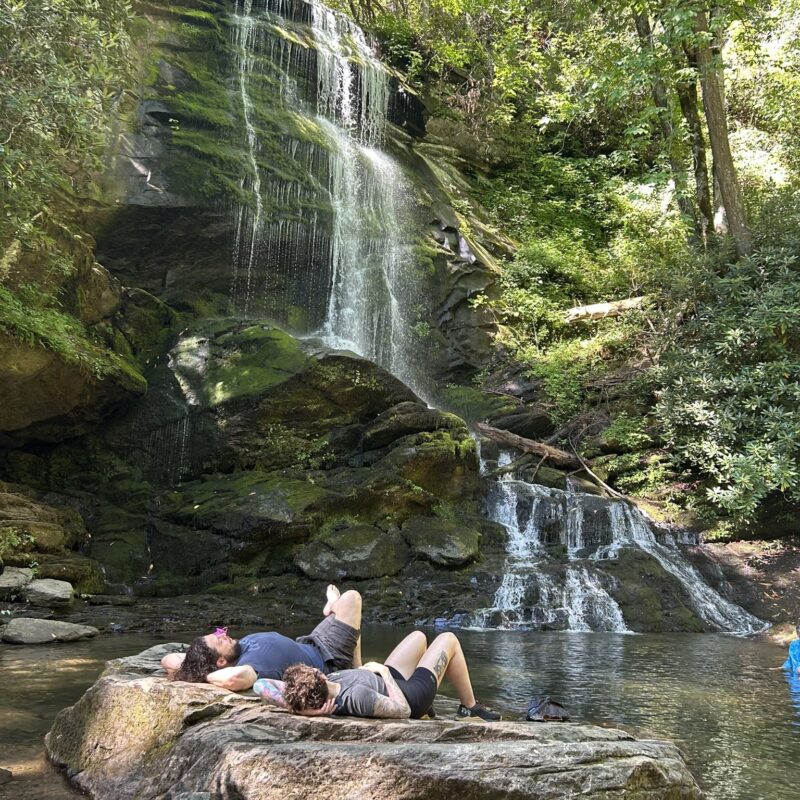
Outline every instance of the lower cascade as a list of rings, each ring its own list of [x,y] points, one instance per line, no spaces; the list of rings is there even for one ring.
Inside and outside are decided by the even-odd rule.
[[[615,597],[621,581],[607,568],[627,550],[646,554],[682,588],[687,604],[706,629],[744,635],[763,630],[766,624],[715,591],[685,557],[673,533],[657,531],[642,511],[625,501],[612,501],[596,496],[529,483],[508,472],[492,482],[487,503],[487,516],[505,527],[508,535],[502,579],[490,607],[454,618],[451,623],[459,627],[483,629],[551,629],[577,631],[632,632]],[[503,454],[499,464],[508,464],[510,459]]]

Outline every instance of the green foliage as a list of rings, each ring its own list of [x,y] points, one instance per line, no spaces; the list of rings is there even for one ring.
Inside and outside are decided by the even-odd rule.
[[[108,348],[106,343],[90,335],[82,324],[74,317],[48,305],[42,305],[42,299],[46,303],[50,298],[41,296],[35,286],[23,286],[17,295],[0,285],[0,330],[14,336],[27,344],[42,346],[57,353],[67,362],[76,364],[84,371],[100,378],[110,375],[124,376],[126,380],[141,387],[144,380],[128,361]]]
[[[520,348],[518,357],[530,364],[529,375],[542,381],[545,397],[552,406],[551,412],[556,422],[563,422],[580,411],[585,403],[585,388],[587,383],[609,370],[614,362],[624,358],[628,353],[632,329],[625,324],[612,321],[593,337],[588,339],[568,338],[552,344],[546,351],[540,353],[536,347]]]
[[[0,252],[6,255],[15,242],[22,242],[22,254],[33,254],[38,281],[59,283],[72,268],[71,249],[82,235],[75,223],[77,197],[93,192],[92,182],[101,165],[112,110],[119,99],[123,79],[130,69],[128,29],[131,19],[130,4],[125,0],[43,0],[36,3],[14,0],[0,8]]]
[[[707,478],[709,502],[737,520],[751,520],[768,497],[779,494],[792,503],[800,501],[800,472],[797,465],[800,454],[800,308],[800,243],[794,234],[793,240],[762,245],[754,255],[731,266],[723,275],[708,275],[700,302],[693,315],[682,328],[656,375],[663,387],[656,412],[663,425],[665,437],[678,462],[692,467]]]
[[[631,417],[627,412],[621,412],[615,416],[612,422],[603,432],[603,441],[606,446],[618,452],[642,450],[652,443],[652,437],[646,429],[644,420],[640,417]]]
[[[4,557],[22,552],[27,552],[34,546],[34,539],[28,532],[12,525],[0,527],[0,564]]]

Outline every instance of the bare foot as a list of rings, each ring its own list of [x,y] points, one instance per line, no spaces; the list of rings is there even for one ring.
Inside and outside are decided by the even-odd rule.
[[[331,583],[327,588],[326,592],[327,602],[323,610],[323,615],[327,616],[331,614],[333,610],[332,607],[338,600],[341,594],[337,587]]]

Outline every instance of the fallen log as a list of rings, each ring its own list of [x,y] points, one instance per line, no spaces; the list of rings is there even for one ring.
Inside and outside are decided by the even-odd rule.
[[[519,450],[523,452],[537,455],[558,466],[573,468],[582,468],[581,464],[574,456],[567,452],[554,447],[519,436],[508,431],[502,430],[479,422],[476,426],[478,433],[507,447]]]
[[[580,321],[600,319],[619,316],[629,310],[640,307],[647,298],[643,296],[614,301],[570,308],[565,313],[565,323],[570,324]]]

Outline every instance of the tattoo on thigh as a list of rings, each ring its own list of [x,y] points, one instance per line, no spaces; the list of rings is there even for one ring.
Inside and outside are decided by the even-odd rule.
[[[433,670],[438,680],[440,680],[448,666],[449,660],[448,654],[443,650],[438,657]]]

